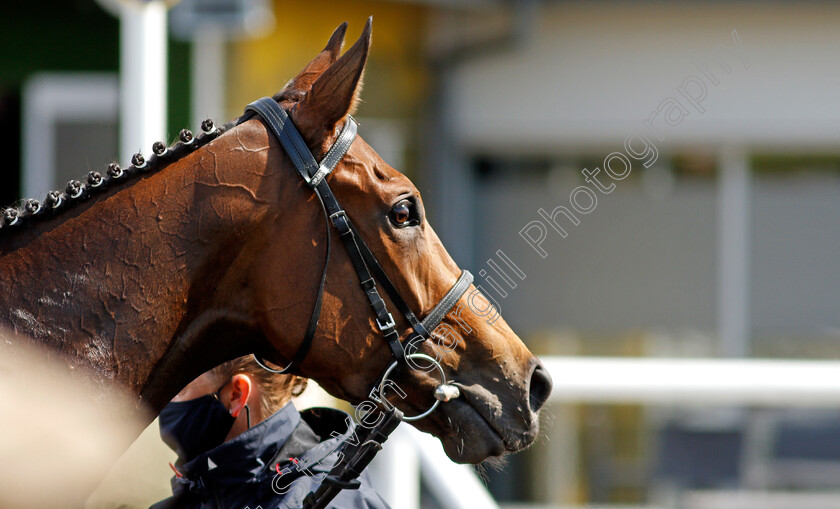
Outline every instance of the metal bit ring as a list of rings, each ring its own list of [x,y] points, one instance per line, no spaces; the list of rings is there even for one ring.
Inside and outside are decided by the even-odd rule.
[[[458,391],[457,387],[446,384],[446,380],[444,371],[439,361],[426,354],[420,353],[411,353],[405,355],[406,359],[423,359],[433,364],[440,374],[441,382],[435,391],[435,401],[429,409],[422,413],[415,416],[404,416],[402,420],[410,422],[424,418],[433,412],[442,401],[448,401],[460,395],[459,392],[456,396],[449,388],[453,388]],[[378,396],[382,397],[383,390],[388,377],[399,364],[397,361],[393,361],[383,375],[380,383],[378,387]],[[451,397],[444,399],[439,397],[439,393],[445,393]]]

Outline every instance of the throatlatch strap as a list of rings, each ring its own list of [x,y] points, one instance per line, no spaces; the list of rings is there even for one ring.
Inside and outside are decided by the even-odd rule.
[[[240,119],[240,123],[250,118],[254,113],[260,117],[283,146],[301,177],[313,187],[321,183],[346,153],[355,138],[357,131],[355,121],[348,118],[337,140],[330,149],[320,165],[315,160],[299,133],[285,112],[273,99],[265,97],[253,102],[246,107],[246,115]],[[257,355],[255,359],[264,369],[277,373],[289,373],[295,371],[303,361],[309,351],[316,332],[322,305],[326,276],[331,250],[330,222],[325,204],[320,193],[316,193],[320,201],[325,215],[326,237],[326,255],[315,304],[303,339],[291,362],[281,370],[270,369]]]

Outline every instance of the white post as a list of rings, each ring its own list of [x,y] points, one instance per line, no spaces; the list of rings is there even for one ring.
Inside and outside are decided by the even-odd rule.
[[[498,509],[499,507],[482,482],[470,467],[454,463],[447,457],[439,440],[414,428],[406,427],[405,432],[412,439],[419,457],[421,470],[428,487],[438,505],[443,509]]]
[[[120,152],[121,164],[128,165],[133,154],[139,151],[148,156],[155,141],[164,140],[166,133],[166,119],[167,105],[166,101],[167,57],[167,8],[164,0],[150,0],[143,2],[121,3],[120,8],[121,31],[120,36],[121,53],[120,58],[121,118]]]
[[[718,271],[717,310],[718,327],[722,355],[729,357],[741,357],[749,355],[749,280],[750,192],[750,173],[748,152],[741,148],[724,148],[718,157],[718,219],[717,223],[718,239]]]
[[[405,424],[396,429],[382,449],[374,459],[370,466],[371,474],[374,486],[393,509],[418,509],[420,496],[420,463],[416,447],[412,440],[412,436]]]
[[[221,28],[211,25],[199,27],[194,36],[192,44],[193,51],[191,75],[192,79],[192,98],[191,111],[193,128],[198,129],[202,120],[209,118],[219,125],[224,124],[227,120],[224,106],[225,78],[224,74],[225,66],[225,36]]]

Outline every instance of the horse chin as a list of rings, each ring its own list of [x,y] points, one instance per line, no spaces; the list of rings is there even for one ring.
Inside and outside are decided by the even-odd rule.
[[[480,464],[489,458],[498,458],[505,454],[508,448],[502,436],[486,421],[484,417],[467,402],[460,400],[453,400],[445,405],[447,421],[451,422],[451,427],[446,435],[441,437],[443,448],[449,458],[458,463]]]
[[[448,457],[457,463],[490,464],[498,463],[505,454],[519,451],[531,445],[537,436],[536,420],[526,429],[516,432],[503,421],[503,417],[494,418],[481,410],[489,407],[479,398],[474,401],[478,395],[468,389],[462,391],[462,397],[443,404],[439,409],[440,414],[437,420],[446,431],[442,434],[434,433],[439,436]]]

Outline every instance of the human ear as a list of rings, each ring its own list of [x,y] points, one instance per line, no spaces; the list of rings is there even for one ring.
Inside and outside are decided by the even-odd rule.
[[[235,374],[231,380],[230,413],[234,418],[238,417],[241,411],[247,404],[252,388],[252,382],[249,376],[242,374]]]

